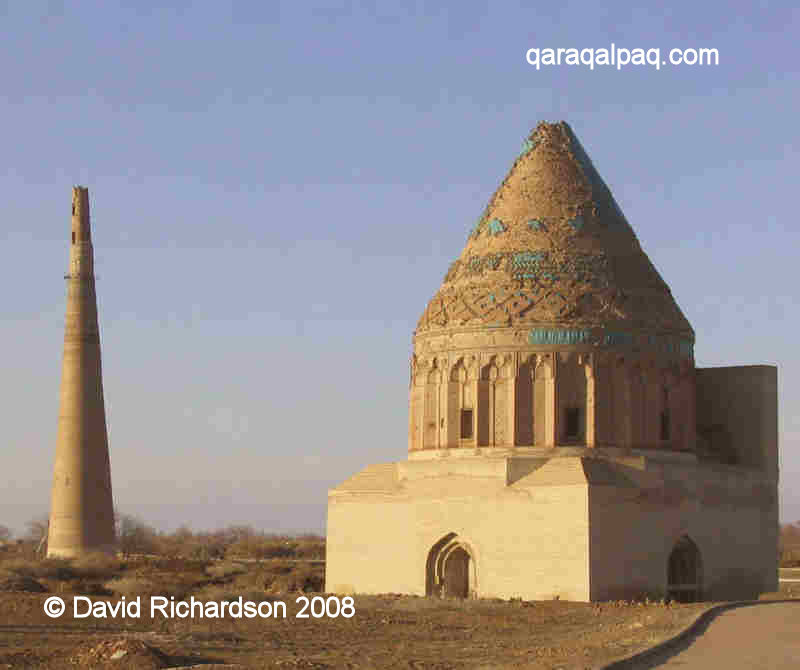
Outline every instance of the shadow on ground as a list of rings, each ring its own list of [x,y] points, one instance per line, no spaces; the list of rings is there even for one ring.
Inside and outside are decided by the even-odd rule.
[[[602,670],[650,670],[661,666],[690,647],[694,642],[706,632],[715,619],[725,612],[735,609],[757,606],[766,606],[783,603],[798,603],[798,600],[788,599],[774,600],[737,602],[716,606],[704,613],[689,627],[675,637],[631,657],[604,666]]]

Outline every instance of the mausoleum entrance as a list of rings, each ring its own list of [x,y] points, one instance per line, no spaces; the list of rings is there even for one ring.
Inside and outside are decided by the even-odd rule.
[[[430,550],[426,564],[426,595],[453,598],[468,598],[475,592],[475,563],[473,554],[469,546],[455,533],[449,533],[439,540]]]
[[[702,599],[702,564],[700,552],[695,543],[687,536],[682,536],[675,545],[668,559],[668,573],[667,596],[679,602],[694,602]]]

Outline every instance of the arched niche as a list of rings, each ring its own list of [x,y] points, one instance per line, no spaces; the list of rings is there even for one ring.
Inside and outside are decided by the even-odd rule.
[[[474,373],[467,366],[463,358],[459,358],[453,366],[450,371],[447,389],[447,405],[446,442],[448,447],[459,447],[465,441],[474,443],[475,427],[475,413],[473,381]]]
[[[642,377],[643,391],[642,395],[643,405],[641,415],[642,426],[641,431],[641,444],[646,447],[658,447],[660,443],[660,432],[663,404],[663,375],[659,364],[651,359],[643,359],[642,364]]]
[[[471,546],[455,533],[451,532],[445,535],[432,546],[428,553],[426,564],[426,595],[431,596],[458,598],[473,597],[477,589],[477,576],[475,554]]]
[[[630,428],[631,446],[638,448],[644,446],[645,442],[645,433],[646,383],[642,367],[639,362],[635,362],[630,368],[628,380],[629,387],[630,409],[629,422],[630,420]]]
[[[537,355],[536,365],[534,370],[533,387],[534,422],[533,428],[534,432],[534,445],[539,446],[554,446],[555,442],[554,416],[555,410],[554,404],[555,398],[554,358],[552,354]]]
[[[676,423],[677,407],[676,378],[672,368],[668,368],[661,369],[658,415],[658,435],[659,443],[662,448],[670,448],[676,436]]]
[[[424,416],[425,362],[420,360],[414,355],[411,360],[410,371],[409,406],[409,432],[408,447],[409,451],[415,451],[422,448],[422,435]]]
[[[495,355],[487,363],[481,366],[478,378],[478,419],[477,423],[478,435],[478,446],[487,446],[495,444],[494,437],[495,413],[495,399],[497,387],[497,381],[500,377],[500,369],[497,365]]]
[[[427,372],[425,381],[424,396],[423,448],[434,449],[439,447],[439,433],[443,419],[440,415],[440,389],[442,372],[439,366],[439,361],[434,359],[432,366]]]
[[[587,420],[587,381],[585,368],[579,354],[559,354],[556,375],[556,384],[558,440],[560,444],[585,444]]]
[[[703,566],[700,551],[692,539],[687,535],[683,535],[674,545],[669,555],[667,563],[667,597],[680,602],[694,602],[702,599]]]
[[[671,410],[671,421],[673,432],[671,439],[672,447],[677,450],[693,450],[695,446],[695,372],[694,367],[684,362],[673,367],[674,383],[670,392]]]
[[[628,361],[622,356],[613,356],[610,361],[609,375],[610,379],[610,415],[611,425],[609,431],[611,438],[611,444],[621,447],[629,447],[631,443],[630,400],[629,370]]]
[[[602,446],[615,445],[615,430],[613,412],[614,391],[613,378],[613,369],[615,358],[604,353],[594,354],[591,365],[587,365],[587,379],[591,378],[591,392],[594,408],[594,446]]]
[[[513,421],[514,401],[514,379],[513,364],[509,356],[500,355],[496,359],[497,376],[494,382],[494,401],[493,414],[494,418],[493,431],[493,444],[497,446],[513,445],[513,435],[514,425]]]
[[[514,414],[515,418],[514,445],[519,446],[530,446],[534,444],[535,403],[534,398],[534,379],[536,364],[536,356],[532,355],[520,363],[515,380],[515,409]]]

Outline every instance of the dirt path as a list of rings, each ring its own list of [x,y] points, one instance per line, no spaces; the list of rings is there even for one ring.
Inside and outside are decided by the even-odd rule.
[[[787,670],[800,668],[800,602],[766,602],[730,609],[713,618],[707,626],[689,639],[678,648],[636,666],[637,670],[655,668],[689,670]]]

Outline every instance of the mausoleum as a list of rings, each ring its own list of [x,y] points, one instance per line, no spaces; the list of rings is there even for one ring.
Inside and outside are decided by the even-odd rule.
[[[748,597],[777,588],[778,502],[777,369],[769,365],[696,369],[692,352],[696,335],[568,123],[539,123],[468,237],[466,246],[423,311],[413,335],[409,399],[408,459],[397,463],[370,465],[329,492],[326,583],[327,591],[590,601],[668,594],[681,600]]]

